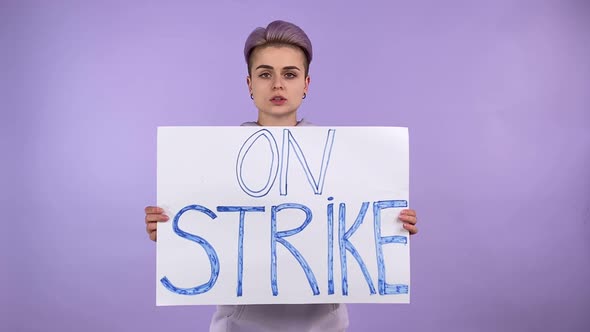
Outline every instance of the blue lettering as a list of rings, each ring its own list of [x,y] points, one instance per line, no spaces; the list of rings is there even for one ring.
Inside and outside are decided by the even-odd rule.
[[[333,265],[333,203],[329,203],[327,207],[328,241],[328,294],[330,295],[334,294],[334,288]],[[329,197],[328,200],[331,201],[333,200],[333,197]]]
[[[341,266],[342,278],[342,295],[348,295],[347,270],[347,264],[346,251],[350,252],[356,260],[362,271],[369,288],[371,294],[376,294],[372,279],[361,257],[356,249],[349,240],[351,236],[355,233],[358,228],[362,223],[366,214],[368,208],[369,202],[363,202],[358,215],[353,225],[345,232],[346,205],[343,203],[340,204],[339,215],[339,242]]]
[[[204,293],[210,290],[214,285],[218,277],[220,268],[217,254],[212,246],[204,239],[198,236],[182,231],[178,225],[180,218],[185,212],[192,210],[198,211],[208,215],[211,219],[215,219],[217,217],[215,213],[205,207],[198,205],[191,205],[185,207],[176,214],[173,221],[173,229],[176,234],[191,241],[195,242],[202,246],[207,254],[211,265],[211,275],[209,281],[201,285],[191,288],[178,288],[171,283],[167,277],[162,278],[160,281],[168,290],[181,295],[194,295]]]
[[[409,286],[405,284],[389,284],[385,282],[386,276],[385,265],[384,263],[382,245],[391,243],[402,244],[407,244],[408,240],[406,236],[389,236],[381,237],[381,210],[389,208],[404,208],[408,206],[407,201],[403,200],[387,200],[383,201],[374,202],[373,206],[374,218],[374,227],[376,250],[378,269],[378,287],[380,295],[393,294],[407,294],[409,290]]]
[[[302,204],[290,203],[285,203],[277,206],[272,206],[271,213],[271,284],[273,296],[278,296],[277,275],[276,243],[278,242],[288,249],[297,260],[304,271],[314,295],[318,295],[320,294],[316,279],[309,265],[299,251],[287,241],[283,238],[294,235],[302,231],[312,220],[312,213],[310,209]],[[304,211],[306,215],[306,218],[302,225],[297,228],[285,231],[277,231],[277,213],[284,209],[298,209]]]
[[[237,296],[242,296],[242,289],[243,267],[243,248],[244,226],[245,212],[264,212],[266,207],[260,206],[256,207],[242,206],[218,206],[217,209],[218,212],[240,212],[239,221],[238,248],[238,256],[237,267],[238,271],[237,290]]]
[[[236,164],[236,173],[238,182],[242,190],[251,197],[263,197],[269,192],[273,185],[278,173],[279,156],[278,151],[278,146],[271,132],[265,129],[263,129],[256,132],[247,139],[241,148],[239,152]],[[243,162],[245,157],[254,143],[263,136],[268,142],[272,153],[269,174],[266,184],[261,190],[251,190],[245,183],[242,176],[243,166]]]
[[[307,179],[316,195],[321,195],[323,190],[324,183],[334,141],[335,129],[329,129],[324,148],[319,177],[317,183],[310,169],[302,150],[289,129],[284,129],[283,134],[280,180],[280,195],[287,196],[287,178],[290,150],[292,147],[296,155],[305,172]]]

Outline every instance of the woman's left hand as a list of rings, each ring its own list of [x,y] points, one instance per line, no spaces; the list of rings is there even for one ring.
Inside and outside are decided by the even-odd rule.
[[[416,225],[418,221],[416,211],[415,211],[411,209],[405,209],[400,212],[399,220],[400,219],[403,223],[403,228],[409,231],[410,235],[415,235],[418,231],[418,229]]]

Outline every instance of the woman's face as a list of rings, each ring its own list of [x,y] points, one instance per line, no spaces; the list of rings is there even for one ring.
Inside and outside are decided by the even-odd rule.
[[[247,79],[249,89],[254,98],[254,102],[259,111],[258,122],[263,125],[294,125],[296,121],[296,112],[301,104],[304,95],[307,91],[310,81],[309,75],[306,78],[304,65],[305,57],[303,51],[295,47],[283,46],[271,46],[255,49],[252,55],[251,75]]]

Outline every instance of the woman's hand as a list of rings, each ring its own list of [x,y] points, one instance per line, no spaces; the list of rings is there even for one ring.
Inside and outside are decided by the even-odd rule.
[[[165,222],[169,220],[168,216],[164,214],[164,210],[162,208],[154,206],[149,206],[145,208],[145,214],[146,232],[148,233],[149,237],[152,241],[157,241],[157,222]]]
[[[409,231],[410,235],[415,235],[418,231],[418,229],[416,225],[418,221],[416,211],[415,211],[411,209],[405,209],[400,212],[400,214],[399,218],[403,223],[403,228]]]

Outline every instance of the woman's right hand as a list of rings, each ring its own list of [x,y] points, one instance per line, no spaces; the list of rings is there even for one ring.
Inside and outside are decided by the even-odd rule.
[[[155,206],[149,206],[145,208],[145,214],[146,230],[149,236],[152,241],[157,241],[157,222],[165,222],[169,220],[168,216],[164,214],[164,210],[162,208]]]

